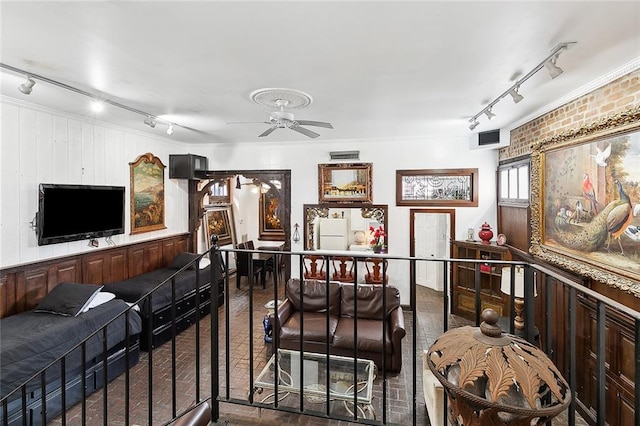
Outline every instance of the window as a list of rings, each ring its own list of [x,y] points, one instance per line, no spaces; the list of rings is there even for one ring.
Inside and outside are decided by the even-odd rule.
[[[529,203],[530,173],[530,167],[529,160],[525,160],[501,165],[498,169],[499,173],[499,201],[507,203]]]

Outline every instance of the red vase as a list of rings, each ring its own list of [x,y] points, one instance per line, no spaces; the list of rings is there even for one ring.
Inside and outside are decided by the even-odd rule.
[[[478,235],[482,241],[482,244],[490,244],[490,241],[493,237],[493,233],[490,226],[486,221],[481,227],[481,229],[478,234]]]

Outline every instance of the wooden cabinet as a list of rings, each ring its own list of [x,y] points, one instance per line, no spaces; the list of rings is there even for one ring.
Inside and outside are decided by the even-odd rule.
[[[476,262],[452,262],[452,305],[453,313],[474,321],[476,317],[475,297],[476,291]],[[486,308],[492,308],[501,316],[507,315],[508,306],[507,299],[500,290],[501,284],[501,264],[480,264],[479,270],[480,290],[480,312]],[[509,249],[503,246],[499,246],[494,243],[490,244],[483,244],[479,242],[453,241],[453,259],[466,259],[504,261],[512,260]]]

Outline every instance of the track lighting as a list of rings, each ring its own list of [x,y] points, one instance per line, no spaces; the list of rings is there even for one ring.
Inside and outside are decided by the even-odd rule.
[[[508,93],[512,96],[514,104],[515,103],[517,103],[524,99],[524,98],[525,97],[518,93],[518,87],[517,87],[513,89]]]
[[[194,129],[171,122],[167,120],[140,110],[108,99],[101,93],[92,93],[49,78],[44,76],[32,73],[0,62],[0,68],[8,70],[14,73],[26,76],[26,81],[17,87],[23,94],[30,95],[37,80],[44,82],[89,98],[92,102],[90,107],[93,112],[101,112],[105,104],[129,111],[129,112],[144,116],[144,123],[154,129],[157,122],[163,123],[168,125],[167,133],[171,135],[175,126],[187,129],[194,130]]]
[[[156,124],[155,120],[153,119],[149,116],[144,120],[144,124],[145,124],[151,127],[151,128],[155,128]]]
[[[557,57],[558,56],[556,56],[544,62],[544,65],[547,69],[551,78],[554,79],[563,73],[563,69],[559,67],[556,65]]]
[[[493,112],[492,114],[491,108],[490,108],[485,111],[485,114],[489,120],[491,120],[496,116]]]
[[[479,112],[469,119],[469,129],[474,130],[478,125],[478,118],[484,113],[490,121],[496,116],[492,111],[493,106],[499,102],[503,98],[510,95],[515,103],[519,103],[525,97],[518,93],[520,86],[523,83],[544,67],[547,68],[551,78],[553,79],[563,73],[562,69],[555,64],[561,52],[562,52],[578,42],[564,42],[556,45],[548,56],[529,72],[518,80],[502,94],[492,101]]]
[[[29,95],[32,91],[35,84],[35,82],[31,77],[31,76],[27,74],[26,78],[27,78],[26,82],[20,85],[19,88],[20,92],[24,94]]]
[[[93,100],[95,101],[92,101],[90,107],[93,112],[98,113],[102,112],[104,108],[104,104],[101,102],[97,100]]]

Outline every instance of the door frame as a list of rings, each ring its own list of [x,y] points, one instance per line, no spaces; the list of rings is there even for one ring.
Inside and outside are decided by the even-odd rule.
[[[409,237],[410,245],[410,257],[415,257],[415,228],[414,223],[416,214],[449,214],[449,235],[450,239],[449,244],[449,257],[453,255],[453,250],[451,242],[455,239],[455,209],[410,209],[410,233]],[[412,305],[414,305],[416,288],[417,287],[416,278],[414,275],[411,267],[409,274],[411,286],[410,290],[411,294]],[[444,291],[450,293],[451,286],[449,282]],[[448,275],[450,278],[452,272],[449,267]],[[412,306],[412,309],[416,310],[416,306]]]

